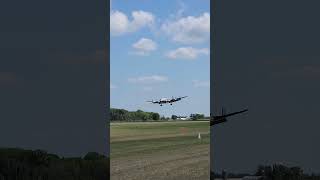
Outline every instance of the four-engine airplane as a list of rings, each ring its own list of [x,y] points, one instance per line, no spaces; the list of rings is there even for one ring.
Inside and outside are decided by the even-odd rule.
[[[176,98],[172,97],[171,99],[167,98],[162,98],[158,101],[152,101],[154,100],[150,101],[146,101],[154,104],[160,104],[161,107],[163,103],[164,104],[169,103],[171,106],[172,104],[173,103],[179,101],[184,98],[188,97],[189,96],[184,96],[182,97],[178,97]]]
[[[227,114],[225,114],[225,112],[224,108],[222,108],[221,115],[219,116],[213,116],[210,120],[210,126],[211,126],[222,123],[227,121],[226,117],[227,119],[227,117],[242,113],[246,112],[247,111],[249,110],[247,109],[245,109],[241,111],[231,113]]]

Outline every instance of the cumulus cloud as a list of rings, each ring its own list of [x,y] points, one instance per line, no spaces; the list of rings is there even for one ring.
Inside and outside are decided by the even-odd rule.
[[[153,76],[146,76],[131,78],[128,79],[128,82],[132,83],[136,83],[147,84],[156,83],[167,82],[168,80],[169,79],[165,76],[155,75],[151,75]]]
[[[182,16],[186,10],[187,8],[186,4],[182,1],[178,1],[180,9],[179,7],[179,10],[177,12],[175,17],[178,18],[182,17]]]
[[[209,50],[208,48],[204,48],[200,49],[189,47],[182,47],[175,50],[170,51],[166,53],[166,56],[171,59],[195,59],[199,57],[199,55],[207,55],[209,54]]]
[[[134,32],[142,28],[146,27],[150,27],[154,24],[155,18],[155,17],[152,13],[144,11],[133,11],[131,15],[132,19],[130,20],[126,14],[120,11],[114,10],[115,11],[111,11],[110,18],[110,29],[111,35],[120,35],[131,32]]]
[[[145,38],[141,38],[141,39],[132,45],[132,46],[135,50],[135,54],[140,55],[149,55],[150,52],[155,50],[157,49],[157,45],[153,40]]]
[[[209,81],[205,81],[193,80],[192,82],[194,87],[198,88],[199,87],[210,87],[210,82]]]
[[[167,35],[175,42],[186,44],[188,44],[201,43],[206,41],[209,40],[210,34],[210,14],[208,13],[203,13],[203,14],[197,17],[193,16],[184,17],[176,20],[177,21],[169,21],[163,24],[162,24],[161,28],[165,33]]]

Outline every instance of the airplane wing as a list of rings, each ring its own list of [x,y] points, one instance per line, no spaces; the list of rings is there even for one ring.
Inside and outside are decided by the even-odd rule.
[[[183,97],[173,98],[172,97],[172,101],[178,101],[184,98],[189,97],[187,96],[181,96]]]
[[[227,117],[231,116],[242,113],[248,111],[248,109],[247,109],[240,111],[231,113],[224,115],[221,116],[223,117]]]
[[[213,116],[213,119],[210,120],[210,126],[214,126],[213,125],[222,123],[227,121],[226,117],[232,116],[238,114],[243,113],[249,110],[247,109],[240,111],[227,114],[219,116]]]

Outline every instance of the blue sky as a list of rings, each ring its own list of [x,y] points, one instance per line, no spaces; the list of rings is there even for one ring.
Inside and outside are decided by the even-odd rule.
[[[204,0],[127,0],[112,0],[110,17],[111,35],[110,56],[111,60],[110,65],[111,95],[111,107],[116,108],[122,108],[134,111],[138,109],[160,113],[161,115],[170,116],[173,114],[180,115],[189,115],[192,113],[203,113],[209,116],[210,102],[210,44],[209,40],[210,34],[210,0]],[[167,105],[160,107],[159,105],[146,103],[147,100],[158,100],[164,97],[172,97],[185,96],[190,96],[174,104],[173,106]]]

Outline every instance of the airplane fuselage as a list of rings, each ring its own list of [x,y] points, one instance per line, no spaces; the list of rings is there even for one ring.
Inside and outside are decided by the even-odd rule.
[[[160,106],[162,106],[162,104],[170,103],[171,106],[172,104],[172,102],[176,102],[171,99],[166,98],[162,98],[159,102]]]
[[[162,104],[167,104],[168,102],[171,106],[173,102],[179,101],[183,98],[188,97],[186,96],[182,97],[174,98],[172,96],[171,100],[170,98],[162,98],[158,101],[152,101],[154,100],[150,101],[147,101],[155,104],[160,104],[158,105],[162,106]]]

